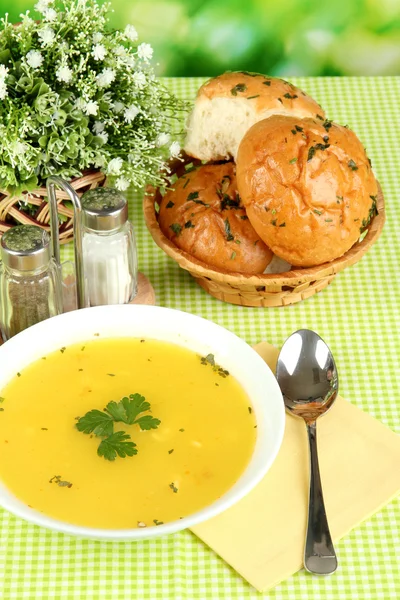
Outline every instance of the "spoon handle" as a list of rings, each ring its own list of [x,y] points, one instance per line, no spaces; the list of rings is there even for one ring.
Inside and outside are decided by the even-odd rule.
[[[317,451],[316,421],[310,422],[306,422],[309,442],[310,456],[310,484],[309,507],[307,531],[305,548],[304,565],[307,571],[316,574],[331,574],[337,569],[337,560],[330,533],[324,504]]]

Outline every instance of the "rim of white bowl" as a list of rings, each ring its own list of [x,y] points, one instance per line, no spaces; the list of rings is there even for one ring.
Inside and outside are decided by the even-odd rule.
[[[96,333],[103,337],[144,337],[169,341],[196,351],[203,355],[211,350],[216,357],[216,361],[231,372],[248,394],[254,410],[257,424],[257,435],[255,447],[249,463],[235,484],[213,503],[179,520],[156,526],[127,529],[104,529],[72,524],[43,514],[31,508],[18,498],[0,481],[0,506],[14,514],[34,524],[63,533],[90,539],[132,541],[146,539],[169,534],[192,527],[219,514],[235,504],[250,492],[263,478],[276,458],[282,442],[285,424],[285,410],[280,388],[271,370],[261,357],[247,343],[232,332],[214,322],[193,314],[165,307],[138,305],[113,305],[87,308],[63,314],[41,322],[18,334],[0,347],[0,362],[2,369],[0,376],[1,389],[17,372],[46,353],[71,344],[86,341]],[[166,328],[155,336],[148,333],[157,325]],[[241,368],[236,369],[234,364],[240,355]],[[13,361],[18,366],[7,372]],[[125,329],[112,332],[116,326]],[[268,398],[263,399],[264,391]],[[171,335],[165,331],[172,331]]]

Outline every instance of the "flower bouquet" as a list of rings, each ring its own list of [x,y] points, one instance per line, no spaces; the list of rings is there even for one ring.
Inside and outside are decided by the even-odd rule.
[[[40,16],[40,21],[33,20],[28,12],[21,16],[22,21],[14,25],[1,18],[0,38],[0,232],[19,222],[47,226],[49,219],[45,182],[48,176],[57,175],[70,180],[75,189],[82,192],[103,183],[105,179],[122,192],[130,186],[140,188],[147,184],[164,185],[167,172],[163,169],[166,156],[179,154],[179,143],[170,139],[171,122],[185,107],[156,78],[150,63],[153,51],[148,43],[138,43],[138,35],[133,25],[127,25],[124,31],[111,30],[108,26],[109,4],[100,5],[94,0],[65,0],[59,9],[52,6],[53,0],[39,0],[35,7]],[[66,242],[72,234],[72,207],[63,201],[60,205],[61,239]],[[60,191],[59,198],[65,200]]]

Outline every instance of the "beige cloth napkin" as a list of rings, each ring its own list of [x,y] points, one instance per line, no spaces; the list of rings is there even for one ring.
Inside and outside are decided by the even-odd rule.
[[[222,514],[193,528],[193,532],[208,545],[259,591],[264,591],[274,586],[300,569],[302,564],[307,515],[309,468],[308,449],[305,425],[300,419],[287,415],[284,439],[278,457],[261,483],[244,499]],[[318,421],[318,444],[321,474],[327,513],[333,539],[337,541],[364,520],[377,511],[400,491],[400,437],[373,418],[339,396],[330,412]],[[254,347],[274,372],[279,350],[263,341]]]

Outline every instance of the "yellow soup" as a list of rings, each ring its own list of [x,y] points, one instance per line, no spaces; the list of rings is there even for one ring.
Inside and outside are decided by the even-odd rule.
[[[151,526],[186,516],[212,503],[229,489],[243,472],[253,451],[256,436],[255,421],[247,395],[235,379],[212,365],[212,355],[206,361],[193,352],[172,344],[153,340],[97,338],[88,342],[60,349],[24,369],[1,391],[0,418],[0,478],[15,495],[35,509],[55,518],[79,525],[104,528],[127,528]],[[79,431],[77,425],[88,412],[93,410],[102,411],[106,427],[111,427],[113,433],[124,431],[135,445],[136,455],[111,460],[98,455],[99,444],[108,437]],[[156,428],[142,430],[140,425],[117,421],[102,409],[114,400],[118,418],[121,398],[140,393],[152,407],[136,418],[146,417],[143,424],[153,417]],[[99,412],[90,414],[90,418],[99,418]]]

